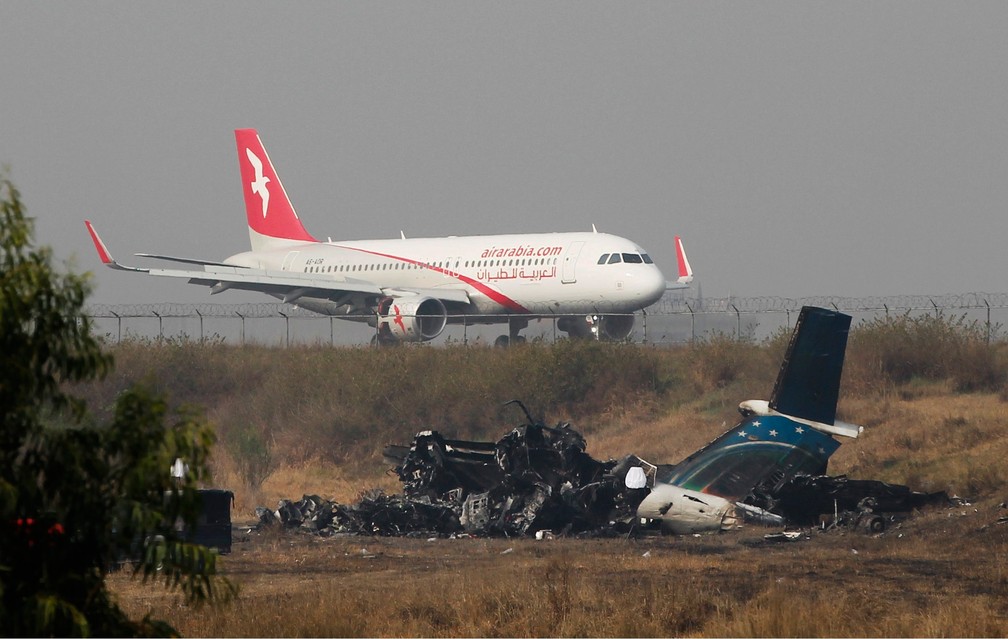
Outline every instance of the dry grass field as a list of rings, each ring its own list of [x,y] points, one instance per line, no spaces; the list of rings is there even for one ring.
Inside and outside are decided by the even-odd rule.
[[[208,636],[1006,636],[1008,628],[1008,525],[995,523],[1004,511],[990,501],[963,508],[922,513],[877,537],[860,533],[811,531],[805,539],[786,543],[766,543],[764,529],[754,528],[720,535],[597,540],[558,540],[349,538],[323,539],[302,535],[254,535],[237,542],[224,561],[224,571],[241,586],[240,600],[222,608],[196,610],[180,604],[177,596],[117,575],[112,583],[128,613],[141,616],[149,612],[170,622],[184,635]]]
[[[1008,523],[998,523],[1008,512],[1000,505],[1005,497],[1006,414],[1004,402],[996,395],[947,395],[934,388],[926,398],[890,399],[888,404],[848,401],[854,414],[879,414],[860,439],[845,443],[834,457],[832,472],[903,482],[923,490],[946,489],[961,495],[981,495],[971,505],[916,513],[878,536],[848,531],[811,531],[798,542],[766,543],[767,528],[753,527],[719,535],[598,540],[553,540],[341,538],[323,539],[300,534],[246,533],[237,527],[233,552],[223,559],[223,572],[241,586],[240,600],[222,608],[195,610],[180,604],[178,596],[116,574],[111,583],[130,615],[163,617],[188,636],[1008,636]],[[265,504],[311,491],[350,502],[355,497],[353,480],[333,464],[315,460],[276,470],[257,492]],[[669,459],[710,437],[711,428],[688,428],[685,416],[639,427],[636,436],[686,441],[670,446]],[[614,450],[633,444],[622,436],[603,439],[602,446]],[[397,489],[391,478],[376,475],[367,486],[379,479],[389,491]],[[234,517],[250,522],[251,510],[238,508]]]
[[[797,542],[766,542],[767,528],[753,527],[719,535],[595,540],[319,538],[298,534],[237,532],[233,552],[223,558],[223,572],[240,586],[239,600],[220,608],[191,609],[174,594],[116,573],[110,583],[130,615],[162,618],[190,636],[1008,636],[1008,524],[1006,464],[1008,457],[1008,358],[1003,344],[981,345],[963,324],[906,319],[857,328],[852,334],[838,417],[866,427],[860,438],[845,441],[830,462],[830,473],[904,484],[923,491],[945,490],[968,499],[969,505],[918,512],[876,536],[850,531],[810,531]],[[715,339],[688,348],[669,350],[587,344],[507,349],[245,349],[203,344],[126,344],[117,349],[117,373],[85,393],[99,407],[130,379],[143,379],[176,400],[204,405],[220,436],[214,462],[215,484],[236,492],[235,522],[252,522],[254,507],[313,493],[347,503],[372,486],[399,492],[379,454],[385,443],[408,443],[417,430],[434,427],[452,436],[496,440],[522,418],[499,407],[506,399],[522,398],[550,424],[567,419],[587,437],[590,454],[601,459],[635,453],[653,462],[675,462],[716,436],[735,420],[737,402],[769,394],[783,347],[780,339],[756,346]]]

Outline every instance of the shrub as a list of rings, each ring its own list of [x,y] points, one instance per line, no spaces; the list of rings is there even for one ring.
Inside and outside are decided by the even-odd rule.
[[[193,526],[198,516],[197,484],[208,474],[208,456],[215,437],[207,424],[192,412],[171,412],[162,398],[137,387],[118,394],[110,420],[103,422],[88,412],[86,402],[67,391],[68,384],[101,377],[113,364],[81,310],[89,288],[84,277],[52,268],[50,250],[32,246],[33,222],[25,214],[15,187],[0,175],[0,559],[0,628],[9,636],[113,636],[175,633],[169,625],[149,618],[130,620],[111,595],[105,583],[106,574],[121,558],[137,558],[135,573],[181,591],[192,604],[233,595],[232,585],[215,577],[216,555],[204,547],[185,542],[174,526],[177,521]],[[190,468],[176,481],[168,473],[174,459],[186,459]]]
[[[919,378],[931,382],[950,380],[958,392],[997,391],[1003,388],[1006,378],[1006,368],[999,360],[998,351],[1003,345],[988,345],[986,326],[975,321],[967,321],[965,317],[946,317],[943,313],[913,316],[908,313],[898,316],[882,316],[864,321],[853,330],[849,339],[847,379],[856,390],[865,391],[910,383]]]

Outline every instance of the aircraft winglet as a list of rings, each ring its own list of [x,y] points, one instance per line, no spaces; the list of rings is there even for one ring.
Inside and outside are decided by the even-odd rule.
[[[92,224],[89,220],[85,220],[85,224],[101,260],[105,264],[109,264],[115,262],[104,243],[98,235]]]
[[[687,283],[693,280],[693,272],[685,252],[681,238],[675,235],[674,241],[676,246],[676,250],[678,270],[679,277],[677,281],[681,283]]]
[[[678,277],[674,282],[667,282],[666,287],[668,290],[686,288],[693,279],[693,271],[689,262],[680,236],[675,236],[674,239],[676,250]]]
[[[111,268],[121,270],[143,272],[149,272],[149,269],[125,266],[118,263],[112,256],[90,221],[85,220],[85,224],[97,251],[102,263]]]

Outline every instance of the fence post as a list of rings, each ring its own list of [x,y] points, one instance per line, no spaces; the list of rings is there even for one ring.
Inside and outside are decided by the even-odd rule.
[[[163,341],[163,323],[162,316],[155,311],[151,311],[155,314],[154,315],[158,317],[159,321],[159,341]]]
[[[237,316],[241,319],[241,343],[244,347],[245,343],[245,318],[242,314],[237,311],[234,311]]]
[[[990,307],[988,301],[984,299],[987,311],[986,330],[986,343],[989,347],[990,343],[991,330]]]
[[[203,342],[204,340],[204,334],[203,317],[201,313],[198,308],[193,308],[199,317],[200,327],[200,341]]]
[[[121,323],[122,319],[120,315],[119,315],[114,311],[110,311],[117,319],[117,323],[118,327],[117,330],[117,343],[121,343]]]
[[[686,302],[687,309],[689,310],[691,317],[691,337],[690,342],[692,345],[695,341],[695,313],[694,311],[688,302]]]
[[[645,345],[647,342],[647,314],[646,309],[641,309],[642,317],[643,341]]]
[[[289,316],[282,311],[278,311],[279,314],[285,318],[286,330],[286,347],[289,348],[290,346],[290,339],[289,320]]]
[[[736,341],[740,341],[741,327],[740,312],[734,304],[730,306],[735,310],[737,318],[737,322]]]

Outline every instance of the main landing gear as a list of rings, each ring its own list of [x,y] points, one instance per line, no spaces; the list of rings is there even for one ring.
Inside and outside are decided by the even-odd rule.
[[[509,328],[509,335],[501,335],[497,337],[494,343],[495,347],[506,347],[513,344],[518,344],[525,343],[525,338],[518,333],[527,327],[530,321],[526,318],[518,317],[511,317],[508,322]]]

